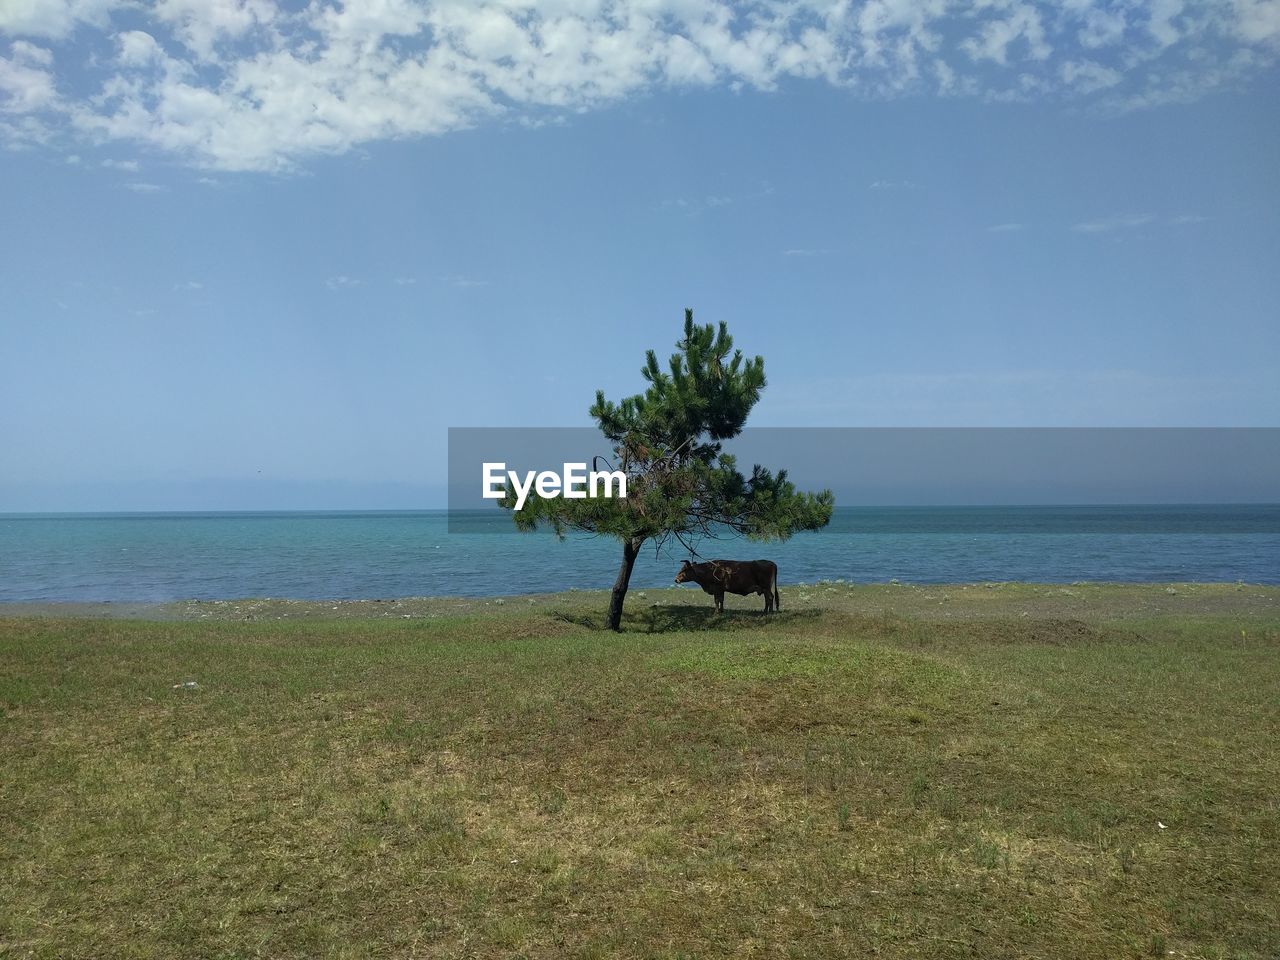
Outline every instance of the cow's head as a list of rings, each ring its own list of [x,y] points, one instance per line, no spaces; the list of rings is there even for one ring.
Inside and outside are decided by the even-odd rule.
[[[691,576],[691,564],[689,560],[683,561],[680,569],[675,576],[675,583],[682,583],[688,581]]]

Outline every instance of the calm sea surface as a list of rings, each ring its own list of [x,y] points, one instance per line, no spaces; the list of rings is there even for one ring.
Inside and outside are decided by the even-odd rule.
[[[309,599],[505,594],[609,587],[617,571],[621,549],[612,541],[511,533],[510,518],[496,510],[454,519],[453,528],[482,532],[452,533],[445,511],[388,512],[0,515],[0,601],[152,601],[270,597]],[[1070,581],[1237,581],[1280,584],[1280,505],[1214,505],[1143,507],[842,508],[827,531],[797,536],[785,544],[758,544],[734,540],[703,544],[703,557],[775,558],[784,583],[842,578],[855,582]],[[670,584],[683,553],[648,550],[636,564],[633,587]]]

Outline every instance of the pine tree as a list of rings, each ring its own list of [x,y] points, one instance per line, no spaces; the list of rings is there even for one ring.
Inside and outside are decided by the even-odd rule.
[[[738,470],[735,457],[722,451],[722,442],[739,435],[766,382],[762,357],[747,359],[735,348],[726,324],[695,326],[692,310],[685,310],[684,334],[664,371],[652,349],[641,372],[648,385],[645,392],[612,403],[599,390],[589,412],[614,449],[615,466],[627,475],[627,498],[530,498],[513,516],[521,531],[550,526],[562,539],[567,529],[615,537],[623,543],[623,561],[613,588],[607,619],[609,629],[620,630],[623,605],[635,559],[645,542],[656,542],[659,548],[673,540],[690,549],[699,538],[732,532],[754,540],[784,540],[797,531],[818,529],[829,523],[834,501],[830,490],[817,494],[797,492],[784,470],[773,473],[756,464],[748,477]],[[515,500],[510,496],[500,503],[510,509]]]

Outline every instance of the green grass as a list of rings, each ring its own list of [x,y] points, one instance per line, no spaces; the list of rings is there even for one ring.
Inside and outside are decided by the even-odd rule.
[[[765,619],[744,607],[715,618],[701,594],[647,591],[620,636],[595,630],[599,596],[543,597],[451,613],[446,604],[381,619],[342,617],[180,622],[0,618],[0,955],[19,957],[705,957],[1098,958],[1165,956],[1267,960],[1280,954],[1280,624],[1274,588],[1126,588],[970,587],[861,589],[787,587],[782,616]]]

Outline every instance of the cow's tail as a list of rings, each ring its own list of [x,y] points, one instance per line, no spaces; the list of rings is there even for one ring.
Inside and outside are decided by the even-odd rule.
[[[780,611],[780,595],[777,584],[778,576],[777,566],[774,563],[772,573],[772,587],[774,606],[775,612]]]

